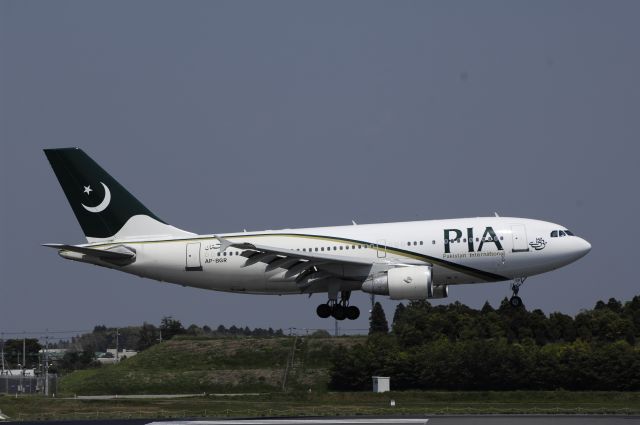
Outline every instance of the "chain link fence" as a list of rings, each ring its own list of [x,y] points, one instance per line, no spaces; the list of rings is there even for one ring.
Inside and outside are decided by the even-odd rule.
[[[0,393],[11,394],[34,394],[39,393],[44,394],[46,390],[46,381],[45,376],[34,376],[12,375],[0,375]],[[49,374],[48,383],[48,394],[54,394],[57,392],[57,375],[53,374]]]

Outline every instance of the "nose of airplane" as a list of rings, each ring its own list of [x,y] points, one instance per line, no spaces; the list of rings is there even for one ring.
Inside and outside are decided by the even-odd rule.
[[[582,257],[589,253],[592,247],[590,243],[585,240],[581,238],[577,237],[576,239],[575,237],[575,245],[574,250],[576,258],[577,259]]]

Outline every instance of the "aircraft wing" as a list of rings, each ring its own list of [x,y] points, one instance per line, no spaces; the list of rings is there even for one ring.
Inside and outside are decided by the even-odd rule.
[[[395,263],[379,259],[363,258],[314,252],[309,252],[269,246],[244,242],[236,242],[214,235],[220,243],[220,252],[224,252],[228,248],[235,248],[244,251],[240,254],[247,258],[245,267],[259,262],[267,264],[267,271],[274,270],[278,268],[287,270],[285,276],[294,277],[302,292],[314,283],[330,277],[342,277],[345,266],[360,270],[365,276],[374,271],[382,271],[399,265]]]
[[[268,254],[272,254],[278,256],[284,256],[288,258],[306,260],[320,262],[332,262],[345,264],[364,265],[372,265],[375,263],[369,259],[330,254],[307,252],[250,243],[244,242],[238,243],[213,235],[220,243],[220,251],[224,252],[227,248],[231,247],[243,250],[251,250]]]

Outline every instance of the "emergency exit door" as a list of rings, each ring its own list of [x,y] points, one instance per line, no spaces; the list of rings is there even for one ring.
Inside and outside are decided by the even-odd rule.
[[[512,252],[525,252],[529,251],[528,241],[526,233],[526,227],[523,225],[511,225],[512,235]]]
[[[202,268],[200,254],[200,249],[201,243],[188,243],[186,246],[186,264],[185,271],[202,271]]]

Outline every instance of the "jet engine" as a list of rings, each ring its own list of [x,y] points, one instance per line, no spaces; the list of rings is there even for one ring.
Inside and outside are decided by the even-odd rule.
[[[432,281],[432,268],[429,266],[408,266],[393,268],[385,272],[372,277],[364,282],[361,289],[364,292],[381,295],[389,295],[391,299],[398,300],[408,299],[409,300],[414,300],[440,298],[446,298],[448,295],[448,287],[445,285],[434,285]]]

